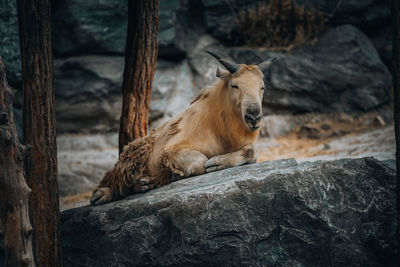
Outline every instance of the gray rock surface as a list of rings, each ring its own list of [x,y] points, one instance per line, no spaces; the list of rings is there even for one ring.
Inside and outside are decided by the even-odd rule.
[[[60,0],[53,3],[53,45],[55,57],[77,56],[95,54],[117,54],[122,55],[125,48],[127,20],[127,3],[123,0],[90,0],[86,1],[78,0]],[[161,1],[159,12],[160,17],[159,37],[159,57],[166,59],[176,61],[181,59],[191,52],[193,47],[196,43],[200,33],[207,32],[223,42],[229,46],[240,45],[240,39],[235,32],[235,21],[239,12],[254,8],[254,3],[268,3],[269,0],[250,1],[246,0],[235,0],[231,1],[221,0],[174,0],[170,1]],[[324,13],[330,20],[329,26],[333,27],[345,24],[352,24],[362,29],[372,40],[385,63],[390,67],[391,51],[391,35],[390,0],[369,0],[365,1],[353,0],[349,1],[335,0],[307,0],[307,8],[316,8]],[[20,81],[20,67],[18,29],[15,1],[2,0],[0,7],[0,54],[4,59],[8,69],[9,81],[14,85]],[[306,1],[298,0],[297,2],[301,5]]]
[[[55,2],[53,16],[53,21],[55,30],[53,34],[53,45],[56,55],[68,56],[72,55],[93,54],[123,54],[125,49],[127,26],[127,18],[128,6],[126,1],[122,0],[109,0],[105,1],[93,0],[86,1],[74,0],[63,0]],[[159,10],[159,57],[177,60],[185,55],[186,37],[189,37],[186,30],[195,27],[193,19],[196,18],[185,12],[191,7],[187,1],[174,0],[160,1]],[[182,1],[182,11],[179,10]],[[180,24],[181,20],[185,25]]]
[[[393,126],[386,126],[388,127],[368,131],[355,135],[350,134],[342,137],[336,138],[323,144],[323,149],[332,151],[332,154],[322,155],[318,155],[318,146],[315,147],[315,156],[307,157],[298,157],[297,160],[301,162],[303,161],[330,160],[335,160],[343,158],[348,158],[373,157],[382,161],[389,160],[395,160],[395,138]]]
[[[188,107],[192,99],[199,93],[201,88],[199,88],[193,83],[195,75],[186,60],[185,60],[177,64],[172,64],[165,61],[159,61],[157,65],[157,69],[155,74],[150,109],[150,116],[149,120],[153,123],[153,126],[157,126],[160,122],[170,118],[180,113]]]
[[[60,197],[89,192],[95,188],[106,172],[110,170],[118,160],[118,134],[94,135],[84,135],[78,136],[70,135],[59,135],[57,138],[57,147],[58,169],[59,174],[58,179],[59,193]]]
[[[105,132],[118,129],[122,100],[120,91],[122,81],[123,65],[123,57],[111,56],[83,56],[54,61],[54,82],[56,101],[57,129],[59,133],[64,132],[77,132],[100,131]]]
[[[84,1],[78,0],[63,0],[61,1],[55,1],[52,9],[53,15],[53,47],[56,54],[63,55],[72,55],[100,53],[118,53],[122,54],[125,48],[127,25],[127,2],[122,0],[109,0],[105,1],[97,0],[88,0]]]
[[[293,119],[295,118],[295,117],[291,115],[270,115],[262,118],[262,122],[260,132],[261,130],[260,135],[266,137],[276,138],[282,136],[283,136],[291,132],[297,125],[297,121]]]
[[[227,57],[233,58],[237,63],[256,64],[270,57],[275,57],[279,58],[265,75],[265,81],[267,85],[263,101],[265,114],[283,113],[326,112],[337,112],[366,111],[379,107],[390,102],[391,74],[381,60],[377,52],[370,41],[360,30],[350,25],[344,25],[330,29],[319,38],[314,46],[302,46],[294,49],[289,52],[269,52],[261,49],[239,48],[228,48],[212,45],[206,48],[219,52]],[[189,59],[192,66],[206,80],[211,67],[208,59],[204,59],[204,52],[200,51]]]
[[[84,56],[55,60],[54,67],[57,125],[58,133],[70,133],[79,132],[83,133],[94,132],[104,132],[117,131],[119,127],[119,122],[122,103],[121,89],[123,70],[123,57],[117,56]],[[193,75],[187,62],[174,63],[158,60],[151,100],[150,115],[150,121],[162,121],[179,113],[187,107],[199,90],[193,84]]]
[[[61,216],[61,235],[63,250],[64,266],[299,266],[394,266],[395,252],[394,238],[396,229],[395,202],[395,172],[386,165],[372,158],[347,159],[331,162],[319,162],[298,164],[293,160],[284,160],[243,166],[182,180],[144,194],[132,196],[120,201],[97,207],[85,207],[64,211]]]

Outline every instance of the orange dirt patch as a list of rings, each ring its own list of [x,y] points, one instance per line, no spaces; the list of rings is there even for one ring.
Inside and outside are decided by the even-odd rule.
[[[68,206],[73,205],[80,202],[88,202],[92,194],[91,190],[90,192],[87,192],[75,195],[69,196],[64,197],[60,198],[60,205],[63,206]]]
[[[332,138],[322,140],[298,138],[293,134],[292,136],[280,137],[275,139],[274,142],[277,145],[271,146],[270,145],[267,149],[263,149],[259,154],[258,162],[289,158],[301,158],[314,157],[320,155],[329,155],[337,153],[339,151],[330,149],[325,149],[321,148],[321,144],[324,147]],[[261,144],[266,141],[260,140]]]
[[[281,159],[292,158],[302,161],[306,160],[329,159],[347,157],[370,156],[382,156],[385,158],[394,158],[394,151],[395,143],[393,125],[389,125],[384,127],[376,127],[373,129],[362,129],[342,136],[332,136],[328,138],[317,139],[305,138],[299,137],[298,133],[292,133],[284,137],[272,138],[260,138],[256,144],[259,152],[258,162]]]

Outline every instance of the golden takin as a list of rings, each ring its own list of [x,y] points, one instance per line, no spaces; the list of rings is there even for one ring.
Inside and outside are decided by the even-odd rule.
[[[169,120],[146,136],[135,140],[125,146],[115,167],[106,173],[91,197],[91,205],[98,205],[119,199],[129,194],[140,193],[165,185],[177,180],[235,166],[256,162],[257,156],[254,145],[259,133],[262,111],[262,101],[264,89],[263,73],[275,58],[267,60],[257,65],[238,64],[207,51],[211,55],[217,59],[227,70],[217,68],[216,75],[220,80],[212,86],[206,88],[193,100],[188,108],[180,114]]]

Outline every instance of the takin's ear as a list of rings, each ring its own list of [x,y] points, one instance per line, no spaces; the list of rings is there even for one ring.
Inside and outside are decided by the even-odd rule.
[[[221,69],[218,67],[217,66],[216,75],[217,77],[222,79],[225,80],[226,80],[226,79],[230,74],[230,72],[226,70]]]

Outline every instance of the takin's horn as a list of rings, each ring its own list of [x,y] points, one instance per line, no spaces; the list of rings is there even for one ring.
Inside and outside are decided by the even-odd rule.
[[[258,66],[261,71],[262,72],[266,71],[266,70],[271,64],[272,63],[279,58],[275,57],[274,57],[269,59],[268,59],[260,63]]]
[[[229,60],[223,59],[218,55],[212,52],[209,51],[205,51],[209,54],[218,60],[228,71],[232,74],[236,72],[240,69],[240,65],[239,65],[234,62]]]

